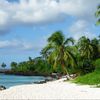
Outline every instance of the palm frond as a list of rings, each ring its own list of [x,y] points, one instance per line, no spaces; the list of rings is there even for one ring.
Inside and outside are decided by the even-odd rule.
[[[96,23],[97,26],[100,25],[100,19],[98,19],[98,21]]]
[[[64,36],[62,32],[60,31],[56,31],[58,32],[53,33],[51,37],[48,38],[48,42],[51,43],[49,42],[54,43],[57,45],[61,45],[62,44],[64,40]]]
[[[98,19],[96,23],[96,25],[100,25],[100,5],[98,5],[97,10],[95,14],[95,15]]]
[[[65,45],[70,43],[74,44],[75,40],[71,37],[69,38],[67,38],[64,43]]]
[[[68,62],[66,64],[71,66],[73,68],[77,66],[77,63],[75,58],[72,53],[67,51],[66,54],[68,56],[66,60]]]

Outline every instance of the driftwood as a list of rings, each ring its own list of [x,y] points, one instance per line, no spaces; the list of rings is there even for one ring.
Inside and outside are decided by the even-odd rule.
[[[67,80],[71,80],[75,78],[76,77],[78,76],[76,74],[72,74],[70,75],[66,75]]]
[[[67,78],[67,80],[70,80],[75,78],[76,77],[78,76],[75,74],[73,74],[69,75],[69,74],[62,76],[61,74],[57,73],[52,73],[52,77],[58,79],[63,78]]]

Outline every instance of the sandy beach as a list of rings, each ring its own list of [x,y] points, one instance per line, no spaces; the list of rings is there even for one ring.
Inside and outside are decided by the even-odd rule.
[[[42,84],[37,84],[25,85],[15,86],[3,91],[0,91],[0,100],[9,100],[14,99],[12,100],[16,99],[14,100],[23,99],[27,100],[32,99],[100,99],[100,88],[91,88],[88,86],[83,86],[72,83],[66,82],[64,82],[65,78],[55,81],[51,82],[49,82]]]

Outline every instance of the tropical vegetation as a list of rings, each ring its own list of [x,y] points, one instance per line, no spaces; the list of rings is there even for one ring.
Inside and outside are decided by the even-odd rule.
[[[71,48],[74,43],[74,39],[72,38],[67,38],[66,40],[62,32],[60,31],[58,31],[54,33],[51,35],[52,36],[48,38],[48,43],[46,47],[42,50],[42,53],[49,64],[52,65],[54,70],[56,71],[56,67],[61,66],[64,73],[67,74],[68,74],[67,68],[65,68],[69,66],[74,67],[76,64],[75,58],[71,51]]]
[[[80,84],[84,84],[93,85],[97,85],[98,86],[99,85],[100,87],[100,58],[96,60],[94,64],[95,65],[95,69],[94,72],[81,76],[77,77],[73,82]]]
[[[6,64],[4,62],[1,64],[1,66],[4,70],[6,66]]]
[[[100,4],[97,8],[97,10],[95,14],[98,19],[96,24],[99,25],[100,25]]]
[[[67,75],[74,73],[72,74],[76,73],[78,75],[84,75],[88,73],[94,72],[94,71],[96,67],[94,63],[96,60],[100,58],[100,38],[89,39],[88,37],[83,36],[77,41],[75,41],[72,37],[68,38],[65,38],[64,33],[60,31],[56,31],[48,38],[47,42],[48,42],[46,46],[40,51],[41,56],[33,59],[34,58],[29,57],[29,60],[27,61],[22,62],[18,63],[14,62],[11,63],[11,68],[12,72],[16,73],[29,74],[29,73],[33,75],[51,75],[51,73],[55,72],[61,74],[69,74]]]
[[[78,76],[74,81],[74,82],[84,84],[91,84],[91,85],[100,83],[100,75],[99,77],[100,69],[100,36],[99,36],[96,38],[91,39],[85,36],[80,37],[79,40],[75,41],[75,39],[71,37],[66,38],[63,32],[61,31],[55,31],[47,40],[47,45],[41,50],[40,55],[42,56],[34,58],[29,57],[29,59],[28,61],[20,62],[21,63],[13,62],[11,64],[11,73],[15,74],[28,75],[50,75],[53,73],[58,73],[62,75],[66,75],[75,74]],[[99,4],[96,14],[97,19],[98,17],[97,25],[99,25],[100,23],[100,6]],[[3,67],[7,66],[3,63],[2,66]]]

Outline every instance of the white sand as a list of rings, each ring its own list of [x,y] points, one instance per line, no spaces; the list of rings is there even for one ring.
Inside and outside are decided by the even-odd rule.
[[[6,99],[6,100],[10,99],[8,100],[12,100],[17,99],[15,100],[21,99],[19,100],[23,99],[27,100],[32,99],[100,99],[100,89],[98,88],[91,88],[88,86],[82,86],[67,82],[63,82],[64,78],[59,80],[51,82],[50,82],[43,84],[39,84],[25,85],[15,86],[3,91],[0,91],[0,100]]]

